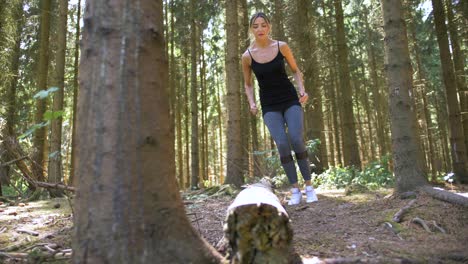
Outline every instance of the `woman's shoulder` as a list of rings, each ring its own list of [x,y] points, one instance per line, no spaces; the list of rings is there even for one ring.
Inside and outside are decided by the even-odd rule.
[[[280,48],[281,49],[285,48],[289,48],[288,43],[284,41],[279,40],[277,41]]]

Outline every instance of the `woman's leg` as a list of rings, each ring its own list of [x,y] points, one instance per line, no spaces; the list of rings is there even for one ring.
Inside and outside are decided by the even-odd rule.
[[[288,137],[286,133],[285,120],[281,112],[267,112],[264,116],[264,121],[269,130],[270,134],[275,142],[279,153],[282,166],[284,169],[290,183],[293,184],[297,184],[297,175],[295,165],[291,154],[291,150],[289,141]]]
[[[288,132],[292,147],[295,153],[298,164],[302,175],[307,185],[310,185],[311,175],[310,168],[310,164],[306,147],[304,142],[303,135],[303,129],[304,131],[303,122],[303,112],[301,107],[297,105],[293,105],[285,111],[284,116],[288,128]]]
[[[309,203],[318,201],[315,191],[311,183],[310,163],[308,157],[307,150],[303,138],[303,114],[301,106],[294,105],[287,109],[284,115],[288,128],[288,132],[290,140],[296,155],[296,159],[298,163],[301,173],[305,181],[306,187],[306,194],[307,198],[306,202]]]

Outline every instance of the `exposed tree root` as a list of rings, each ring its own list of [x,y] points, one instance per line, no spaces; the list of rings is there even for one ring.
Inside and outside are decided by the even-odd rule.
[[[397,223],[400,223],[402,218],[406,212],[410,211],[409,210],[416,201],[416,199],[412,199],[407,205],[402,208],[394,215],[392,220]]]
[[[431,229],[429,227],[424,220],[418,217],[412,219],[412,223],[414,223],[418,224],[424,228],[427,232],[432,233]]]

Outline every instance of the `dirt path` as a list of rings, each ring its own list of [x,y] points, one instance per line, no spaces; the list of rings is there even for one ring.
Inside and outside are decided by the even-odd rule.
[[[414,205],[399,225],[391,221],[393,215],[410,201],[392,198],[390,189],[377,192],[345,196],[343,191],[318,191],[319,202],[310,205],[302,204],[298,206],[285,206],[292,222],[294,233],[294,244],[297,252],[311,264],[327,258],[343,258],[366,261],[353,263],[404,263],[404,259],[411,263],[468,263],[468,209],[449,204],[424,196],[418,197]],[[67,199],[55,199],[16,206],[0,205],[0,251],[17,246],[13,251],[23,251],[28,247],[42,243],[56,244],[60,248],[70,248],[72,224],[71,210]],[[214,247],[223,238],[223,223],[227,208],[233,199],[232,195],[210,196],[199,194],[186,201],[187,214],[195,229]],[[428,222],[434,221],[445,230],[446,234],[439,232],[427,232],[420,226],[411,222],[416,216]],[[38,236],[18,232],[18,228],[38,232]],[[384,222],[391,222],[398,233],[393,233]],[[277,192],[279,198],[284,202],[287,192]]]
[[[468,209],[452,205],[423,196],[419,197],[400,225],[394,224],[391,220],[394,214],[410,201],[391,197],[389,189],[379,192],[346,196],[343,191],[337,191],[319,192],[319,202],[311,205],[302,204],[298,206],[285,206],[291,219],[294,232],[294,244],[297,251],[302,257],[310,259],[345,258],[352,260],[358,259],[374,263],[402,262],[406,260],[410,263],[468,263]],[[222,237],[222,222],[226,209],[232,200],[227,196],[200,200],[188,206],[194,226],[214,246]],[[429,233],[420,226],[411,222],[416,216],[428,222],[433,221],[446,230],[446,234],[435,232]],[[395,234],[386,226],[385,222],[392,223],[399,233]],[[285,201],[286,193],[280,193],[276,194]]]

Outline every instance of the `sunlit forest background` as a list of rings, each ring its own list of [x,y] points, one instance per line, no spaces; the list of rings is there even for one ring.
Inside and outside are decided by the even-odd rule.
[[[249,112],[241,77],[240,56],[250,44],[248,29],[250,16],[260,10],[269,15],[272,22],[272,38],[285,41],[289,44],[304,75],[305,86],[311,100],[305,106],[305,138],[309,150],[316,185],[340,187],[355,183],[376,187],[393,185],[392,164],[387,81],[385,77],[383,24],[380,3],[375,0],[276,0],[272,1],[238,0],[236,8],[225,10],[224,1],[164,0],[166,54],[169,70],[168,90],[174,133],[176,176],[180,189],[207,187],[224,183],[230,176],[246,183],[262,176],[270,176],[279,181],[285,181],[276,150],[260,115],[252,116]],[[52,0],[0,0],[0,119],[2,140],[0,177],[1,183],[0,195],[18,196],[28,188],[28,178],[51,183],[74,184],[73,166],[74,144],[74,125],[79,86],[80,43],[85,2],[80,0],[60,1],[67,4],[66,8]],[[468,146],[467,56],[468,40],[468,1],[454,0],[403,0],[412,70],[413,86],[410,93],[416,120],[415,126],[422,154],[420,160],[428,179],[434,182],[448,179],[460,157],[454,157],[453,131],[456,126],[463,132],[456,139]],[[448,40],[450,53],[441,59],[439,37]],[[226,11],[237,15],[237,23],[226,25]],[[443,30],[436,30],[435,14],[442,15]],[[444,79],[443,71],[452,70],[455,79],[450,82]],[[455,101],[446,99],[448,85],[457,95]],[[227,87],[226,76],[232,74],[237,88]],[[229,109],[239,109],[239,118],[228,119]],[[226,29],[228,25],[234,33],[228,37],[235,45],[227,43]],[[240,142],[239,153],[231,153],[229,147]],[[433,8],[432,2],[441,2],[442,9]],[[233,53],[237,57],[227,57],[228,48]],[[458,173],[466,176],[466,167]],[[442,63],[449,60],[448,68]],[[12,135],[13,141],[4,140]]]

